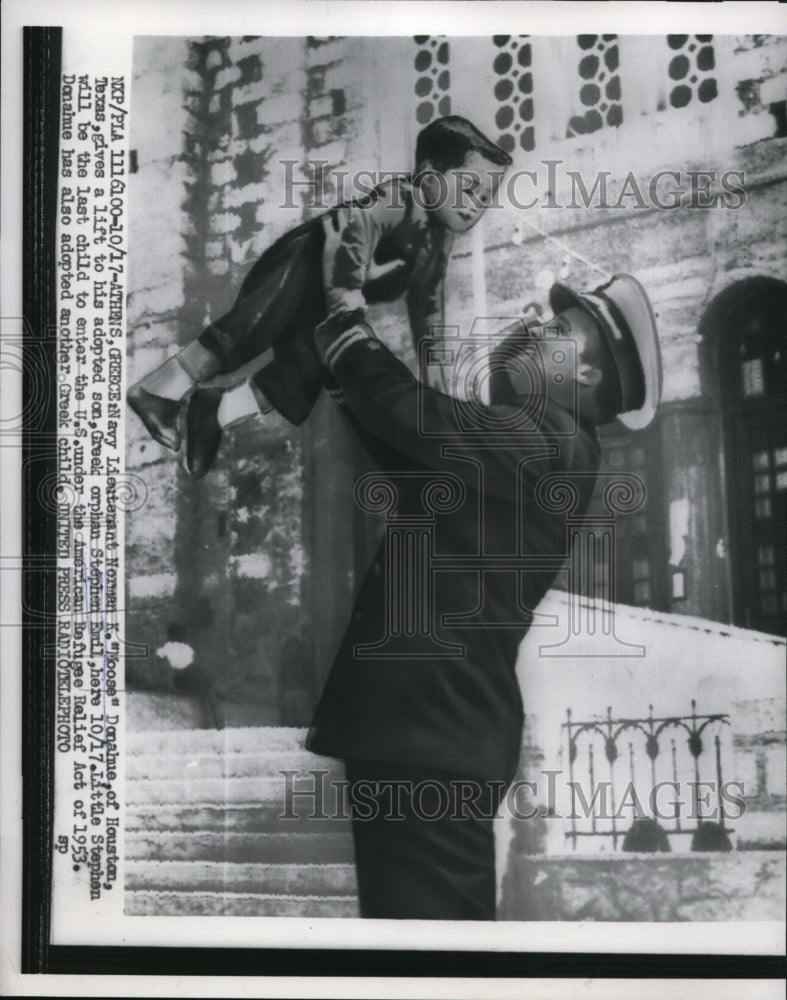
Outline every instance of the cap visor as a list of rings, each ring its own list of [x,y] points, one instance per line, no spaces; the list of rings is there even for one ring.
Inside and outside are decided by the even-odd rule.
[[[661,399],[663,378],[659,340],[655,317],[648,296],[640,283],[630,275],[617,275],[614,296],[618,307],[625,315],[636,344],[643,372],[645,385],[645,399],[642,408],[621,413],[618,418],[626,427],[636,430],[646,427],[654,417]]]
[[[580,308],[587,311],[586,307],[578,294],[573,291],[570,287],[561,283],[554,283],[550,290],[550,306],[554,315],[558,315],[559,313],[571,308]]]

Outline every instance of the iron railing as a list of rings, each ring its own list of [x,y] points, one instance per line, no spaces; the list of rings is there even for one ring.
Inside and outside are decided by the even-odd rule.
[[[623,850],[670,850],[668,836],[692,835],[691,850],[730,850],[729,830],[725,825],[725,788],[722,771],[721,727],[730,723],[727,713],[697,714],[696,703],[692,698],[690,715],[654,717],[652,704],[646,718],[613,717],[612,708],[608,706],[605,720],[574,721],[571,710],[567,708],[567,721],[563,724],[568,740],[569,784],[571,795],[570,828],[565,834],[576,850],[579,839],[586,837],[609,837],[616,851],[621,838]],[[658,804],[658,791],[668,785],[676,792],[690,791],[689,802],[682,798],[672,801],[673,816],[665,816]],[[718,724],[713,737],[713,780],[701,781],[701,770],[707,775],[709,752],[702,734],[713,724]],[[629,798],[634,818],[629,824],[620,816],[625,795]],[[621,763],[628,752],[628,779],[621,795]],[[598,761],[600,754],[606,762],[609,779],[598,779]],[[583,760],[590,794],[586,796],[582,781],[577,780]],[[649,771],[649,783],[643,779],[643,770]],[[665,754],[664,742],[668,737],[670,747]],[[684,817],[682,807],[688,804],[688,816]],[[666,756],[668,778],[663,774]],[[693,781],[685,777],[687,772],[693,774]]]

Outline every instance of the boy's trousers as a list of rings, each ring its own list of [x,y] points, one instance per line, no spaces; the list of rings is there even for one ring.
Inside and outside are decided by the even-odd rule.
[[[316,218],[287,232],[262,254],[246,276],[234,305],[224,316],[209,325],[199,337],[200,343],[220,358],[222,372],[230,372],[251,361],[269,348],[273,350],[273,360],[253,376],[252,380],[274,407],[291,423],[298,425],[308,416],[319,394],[323,380],[322,364],[313,344],[313,329],[327,316],[322,274],[322,252],[325,239],[322,218]]]

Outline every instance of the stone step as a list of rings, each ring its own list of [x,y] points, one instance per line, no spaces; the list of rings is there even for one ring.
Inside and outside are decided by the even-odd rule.
[[[289,833],[307,832],[326,833],[350,832],[350,822],[339,809],[335,809],[325,800],[321,811],[316,811],[310,802],[293,799],[291,812],[283,819],[283,803],[227,805],[174,803],[162,806],[155,803],[126,805],[125,830],[130,831],[214,831],[225,830],[235,832],[247,831]],[[298,818],[288,818],[294,812]]]
[[[305,774],[311,771],[328,771],[330,777],[344,778],[344,763],[331,758],[320,757],[302,749],[298,750],[272,751],[264,747],[251,752],[237,751],[216,753],[212,752],[143,753],[127,757],[125,765],[125,777],[127,781],[146,781],[160,779],[174,779],[188,781],[200,778],[232,778],[252,776],[278,776],[281,771],[296,771]]]
[[[190,861],[208,861],[234,863],[304,863],[321,864],[354,862],[353,840],[349,832],[307,833],[276,833],[197,831],[192,832],[172,831],[138,831],[129,833],[125,838],[125,856],[127,860]]]
[[[303,753],[307,729],[290,727],[244,727],[246,728],[164,730],[126,731],[126,756],[171,754],[172,755],[193,753],[198,755],[244,753],[264,754],[279,752]]]
[[[126,800],[129,806],[182,804],[231,805],[244,804],[272,804],[285,811],[290,801],[294,809],[296,803],[318,804],[320,795],[325,803],[324,812],[336,812],[335,804],[344,798],[342,785],[335,785],[330,776],[314,776],[309,773],[295,776],[291,781],[283,776],[270,777],[250,776],[238,778],[208,778],[198,777],[191,780],[169,779],[129,782],[126,786]]]
[[[228,864],[220,862],[156,861],[127,861],[125,865],[125,891],[183,891],[209,893],[275,894],[313,896],[355,896],[357,892],[355,869],[352,864]]]
[[[124,912],[128,915],[166,915],[255,916],[318,918],[342,918],[359,916],[357,900],[347,896],[298,896],[242,893],[219,895],[197,892],[159,892],[142,890],[125,892]]]

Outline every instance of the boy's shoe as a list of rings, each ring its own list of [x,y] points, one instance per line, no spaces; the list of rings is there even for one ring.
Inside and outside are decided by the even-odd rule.
[[[197,389],[188,400],[186,418],[187,434],[187,469],[197,479],[202,478],[212,466],[222,438],[222,429],[218,419],[218,412],[224,390],[216,388]]]
[[[127,391],[127,402],[142,421],[150,435],[160,444],[174,451],[179,451],[181,438],[177,424],[182,402],[155,395],[145,389],[138,382]]]

